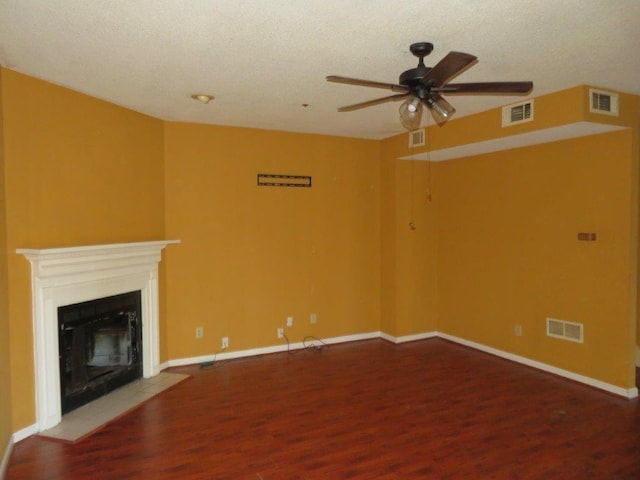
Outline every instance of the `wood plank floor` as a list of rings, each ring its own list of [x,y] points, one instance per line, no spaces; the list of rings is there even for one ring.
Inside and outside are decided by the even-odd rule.
[[[559,479],[640,480],[640,405],[637,399],[631,401],[439,339],[396,345],[378,339],[334,346],[320,351],[308,350],[235,360],[202,369],[195,366],[170,369],[194,376],[81,441],[70,445],[34,436],[14,445],[6,480],[27,479],[239,479],[244,480],[319,479],[457,479]]]

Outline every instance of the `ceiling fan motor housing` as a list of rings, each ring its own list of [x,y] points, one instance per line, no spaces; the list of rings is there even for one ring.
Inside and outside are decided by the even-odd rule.
[[[420,98],[425,98],[428,93],[427,88],[415,88],[420,86],[424,87],[422,80],[427,73],[432,69],[429,67],[425,66],[423,58],[432,52],[433,48],[433,44],[426,42],[419,42],[411,45],[410,50],[413,55],[419,58],[419,63],[417,67],[408,70],[402,73],[399,78],[399,84],[408,86],[412,89],[413,93]]]
[[[419,65],[418,67],[408,70],[402,73],[399,78],[399,84],[408,86],[409,87],[413,87],[419,84],[422,84],[421,80],[431,69],[431,67],[427,67],[423,65]]]

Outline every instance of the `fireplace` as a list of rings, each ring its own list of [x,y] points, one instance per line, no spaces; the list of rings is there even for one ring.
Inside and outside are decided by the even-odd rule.
[[[161,369],[160,361],[158,265],[161,259],[161,252],[167,245],[180,243],[176,240],[42,249],[18,249],[17,253],[24,255],[31,264],[31,275],[35,370],[35,393],[36,423],[32,428],[34,433],[49,429],[60,423],[63,411],[62,391],[66,378],[60,363],[60,342],[66,331],[60,331],[58,313],[68,306],[139,291],[139,312],[135,319],[129,314],[114,319],[110,327],[106,327],[93,336],[76,342],[76,349],[91,349],[91,342],[99,342],[97,357],[94,353],[92,363],[125,362],[129,342],[118,331],[124,324],[135,323],[140,327],[140,336],[130,347],[136,348],[141,360],[142,377],[147,378],[157,375]],[[100,353],[106,346],[111,349],[106,357]]]
[[[141,310],[140,291],[136,291],[70,305],[58,307],[61,409],[63,415],[108,393],[117,388],[142,377]]]

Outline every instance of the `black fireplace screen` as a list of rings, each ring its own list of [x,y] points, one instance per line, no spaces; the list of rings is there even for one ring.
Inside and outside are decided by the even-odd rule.
[[[142,376],[141,307],[141,291],[136,291],[58,308],[61,398],[62,414],[66,413],[108,393],[113,390]]]

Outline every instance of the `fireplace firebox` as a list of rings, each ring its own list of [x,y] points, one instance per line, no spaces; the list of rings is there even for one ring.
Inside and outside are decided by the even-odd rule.
[[[134,291],[104,298],[58,307],[61,411],[67,413],[114,390],[143,376],[142,349],[142,332],[141,291]]]

